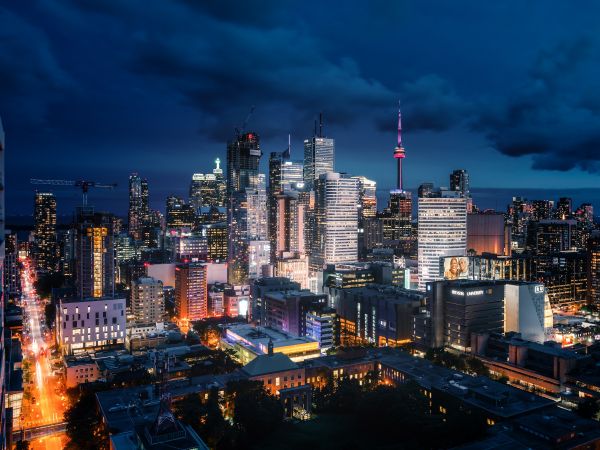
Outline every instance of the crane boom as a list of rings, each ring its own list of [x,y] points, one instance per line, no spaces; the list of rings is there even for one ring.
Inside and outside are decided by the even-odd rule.
[[[66,180],[44,179],[30,179],[30,183],[36,185],[44,185],[67,186],[72,186],[76,187],[81,188],[82,192],[82,202],[83,206],[87,206],[87,193],[90,187],[101,188],[107,188],[111,189],[116,187],[118,185],[115,183],[109,184],[105,184],[94,181],[84,180]]]

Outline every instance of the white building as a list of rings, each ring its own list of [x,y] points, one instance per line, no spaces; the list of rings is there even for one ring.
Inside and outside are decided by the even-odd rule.
[[[126,318],[125,314],[126,302],[125,298],[93,298],[95,299],[74,300],[60,299],[56,311],[56,341],[62,350],[64,354],[74,354],[92,350],[107,348],[125,343]]]
[[[524,282],[508,282],[505,286],[505,309],[504,332],[516,332],[520,333],[523,339],[542,343],[546,341],[553,326],[553,318],[551,306],[543,284]]]
[[[304,141],[304,181],[305,185],[308,189],[312,189],[317,179],[323,174],[334,171],[334,160],[335,144],[334,139],[318,136],[314,136]]]
[[[315,209],[316,223],[314,249],[310,262],[311,269],[319,270],[326,264],[332,264],[342,262],[352,262],[358,260],[358,217],[359,195],[359,184],[357,179],[344,176],[334,172],[329,172],[320,176],[315,185],[316,199]]]
[[[139,324],[153,324],[163,322],[165,318],[165,304],[163,288],[163,283],[159,280],[149,277],[142,277],[133,281],[131,287],[131,310],[134,316],[134,321]]]
[[[425,290],[425,283],[442,279],[443,275],[440,271],[440,258],[447,256],[465,256],[467,248],[467,199],[463,197],[457,192],[452,194],[445,191],[438,196],[432,197],[419,197],[418,202],[418,260],[419,290]]]
[[[319,342],[322,354],[325,354],[327,350],[334,345],[334,326],[336,319],[336,313],[333,309],[325,311],[311,311],[306,314],[306,336],[311,338]]]
[[[301,289],[309,289],[309,268],[308,259],[305,255],[297,253],[282,253],[281,257],[277,258],[275,269],[275,276],[280,277],[285,277],[300,284]]]

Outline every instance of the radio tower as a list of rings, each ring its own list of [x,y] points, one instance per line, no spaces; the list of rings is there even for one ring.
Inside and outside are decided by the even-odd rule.
[[[402,129],[401,122],[401,113],[400,104],[399,102],[398,121],[398,136],[397,145],[394,151],[394,157],[397,161],[397,189],[401,191],[403,190],[402,169],[402,162],[405,157],[405,150],[402,145],[402,140],[401,133]]]

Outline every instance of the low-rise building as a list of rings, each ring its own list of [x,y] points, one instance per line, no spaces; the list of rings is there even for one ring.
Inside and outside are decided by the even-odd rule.
[[[64,358],[65,374],[65,387],[68,388],[76,387],[80,384],[94,382],[101,378],[100,371],[96,362],[90,355],[83,355],[81,356],[67,356]]]

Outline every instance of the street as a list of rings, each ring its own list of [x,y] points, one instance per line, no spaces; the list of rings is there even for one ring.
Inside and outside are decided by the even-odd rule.
[[[51,335],[45,334],[44,317],[44,303],[39,298],[33,285],[35,279],[29,261],[25,259],[22,276],[24,323],[23,357],[29,368],[28,382],[24,388],[26,394],[24,400],[22,426],[26,429],[51,424],[64,422],[63,416],[66,406],[67,398],[64,391],[64,384],[59,373],[53,375],[50,347],[52,343]],[[61,435],[37,439],[31,442],[32,448],[49,449],[62,449],[66,438]]]

